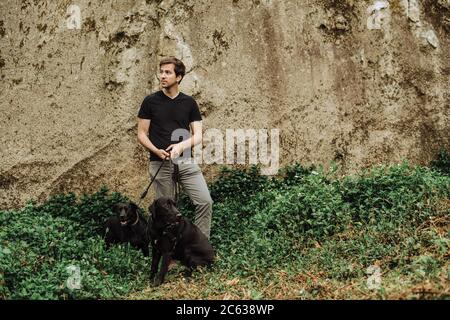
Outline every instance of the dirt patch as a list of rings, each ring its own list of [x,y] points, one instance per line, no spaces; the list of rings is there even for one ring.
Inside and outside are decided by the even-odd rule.
[[[415,163],[425,163],[437,153],[439,146],[449,144],[448,96],[450,61],[448,35],[448,3],[440,0],[422,2],[420,17],[427,31],[433,27],[439,41],[436,47],[426,43],[397,1],[390,2],[391,18],[380,30],[369,30],[366,25],[367,9],[374,1],[318,0],[303,2],[291,0],[215,1],[101,1],[79,4],[82,22],[81,29],[68,29],[65,21],[70,1],[43,1],[25,0],[17,6],[10,2],[3,2],[0,29],[1,52],[0,57],[0,108],[5,111],[0,114],[2,193],[2,207],[24,203],[28,198],[63,191],[92,191],[104,184],[128,194],[138,194],[147,181],[146,152],[137,144],[135,129],[137,111],[145,96],[158,88],[156,69],[161,55],[176,55],[190,64],[190,70],[181,86],[182,91],[195,97],[200,107],[205,129],[260,128],[280,130],[280,166],[296,162],[328,166],[331,160],[337,161],[347,169],[366,167],[379,162],[396,162],[406,156]],[[221,165],[203,165],[205,176],[212,180]],[[120,142],[103,150],[112,141]]]
[[[445,0],[424,0],[423,4],[425,19],[430,21],[434,28],[436,30],[444,36],[450,34],[450,3]]]
[[[347,34],[351,34],[352,26],[356,25],[358,21],[358,16],[356,12],[356,8],[352,1],[350,2],[346,1],[334,0],[325,0],[321,2],[321,4],[325,10],[326,17],[318,26],[321,31],[326,35],[334,39],[339,38]]]

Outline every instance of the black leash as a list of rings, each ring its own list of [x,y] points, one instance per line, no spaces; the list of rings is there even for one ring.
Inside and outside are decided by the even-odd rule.
[[[175,194],[175,199],[174,199],[177,206],[178,206],[179,197],[180,189],[180,182],[179,167],[178,165],[174,163],[174,170],[172,174],[172,179],[174,184]]]
[[[161,164],[157,171],[153,177],[151,181],[144,192],[143,192],[137,205],[139,208],[139,206],[141,202],[146,196],[150,187],[154,181],[157,175],[158,174],[167,158],[167,155],[166,158],[161,161]]]
[[[180,182],[179,167],[177,164],[173,163],[174,167],[174,170],[172,174],[172,180],[174,184],[175,194],[175,199],[176,205],[178,205],[180,190]],[[157,175],[161,169],[168,156],[166,156],[166,158],[162,160],[162,162],[160,166],[155,174],[144,192],[143,192],[137,205],[139,208],[139,206],[141,202],[146,196],[150,187],[154,181]]]

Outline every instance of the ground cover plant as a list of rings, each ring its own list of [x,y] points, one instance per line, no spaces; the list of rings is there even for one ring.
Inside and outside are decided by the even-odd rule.
[[[198,270],[190,279],[183,278],[182,267],[177,267],[169,272],[166,282],[159,288],[150,287],[148,279],[150,258],[144,258],[140,252],[128,246],[115,246],[109,250],[105,248],[102,227],[114,203],[128,200],[125,196],[103,188],[96,193],[78,198],[73,194],[56,195],[41,205],[30,201],[23,209],[0,211],[0,298],[5,299],[179,299],[230,299],[417,298],[444,299],[449,297],[450,191],[449,156],[443,151],[428,167],[410,165],[406,162],[393,165],[378,165],[350,176],[339,176],[335,166],[328,170],[295,164],[283,169],[279,176],[271,178],[260,175],[258,167],[235,169],[224,167],[219,177],[209,186],[214,203],[211,240],[219,258],[212,270]],[[193,207],[184,194],[180,201],[181,212],[193,218]],[[79,286],[72,286],[78,276]]]

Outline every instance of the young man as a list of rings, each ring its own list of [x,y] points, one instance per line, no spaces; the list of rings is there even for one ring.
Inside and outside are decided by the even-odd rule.
[[[186,150],[188,154],[193,146],[201,143],[202,120],[197,103],[193,98],[179,91],[179,85],[185,74],[185,67],[182,61],[174,57],[169,57],[160,61],[160,70],[159,77],[162,90],[156,92],[146,97],[142,103],[138,115],[138,140],[150,153],[150,163],[149,167],[150,175],[154,177],[162,162],[166,158],[154,181],[156,198],[165,196],[174,198],[175,184],[172,177],[174,170],[174,162],[178,163],[179,181],[185,191],[193,202],[196,208],[195,223],[199,228],[209,239],[210,235],[212,208],[212,200],[204,178],[198,165],[194,163],[186,163],[178,162],[180,155]],[[178,143],[180,135],[184,136],[184,140]],[[192,129],[192,136],[189,135]]]

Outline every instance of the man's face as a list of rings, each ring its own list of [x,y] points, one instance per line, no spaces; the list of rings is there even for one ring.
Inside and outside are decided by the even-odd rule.
[[[170,88],[178,83],[181,79],[181,75],[177,76],[176,75],[174,69],[175,68],[174,64],[170,63],[171,64],[165,64],[160,67],[160,75],[159,75],[161,87],[164,88]]]

